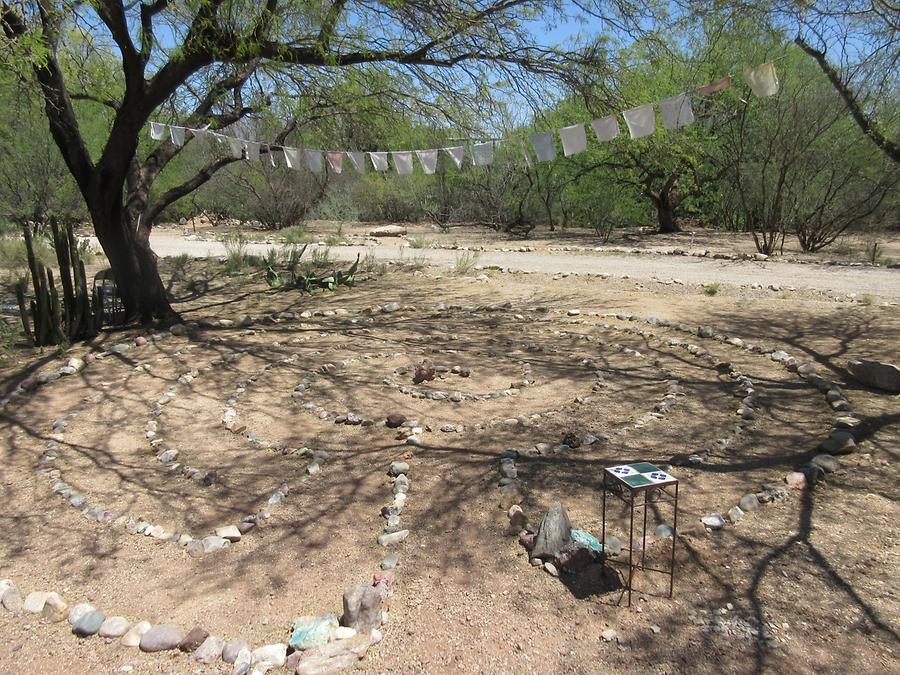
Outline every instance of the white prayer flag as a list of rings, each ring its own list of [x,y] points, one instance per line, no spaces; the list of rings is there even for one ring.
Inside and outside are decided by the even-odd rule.
[[[779,82],[773,61],[748,70],[744,72],[744,77],[754,94],[759,97],[765,97],[777,94],[779,90]]]
[[[617,119],[613,114],[602,118],[594,119],[591,123],[593,130],[598,141],[603,142],[607,142],[616,138],[619,133],[619,127]]]
[[[562,142],[564,153],[566,157],[585,151],[587,147],[587,139],[584,124],[577,124],[571,126],[565,127],[558,130]]]
[[[480,166],[490,165],[493,161],[494,151],[494,143],[491,141],[480,143],[472,145],[472,153],[473,165]]]
[[[464,146],[456,146],[452,147],[447,147],[442,149],[451,157],[457,168],[457,169],[461,169],[464,156],[465,150]]]
[[[369,152],[370,159],[376,171],[384,172],[389,170],[388,157],[388,152]]]
[[[402,151],[400,152],[391,152],[396,170],[399,175],[409,175],[413,173],[413,164],[412,153],[409,151]]]
[[[205,127],[200,129],[190,129],[192,135],[196,138],[203,140],[207,138],[210,132]]]
[[[349,151],[346,154],[357,173],[362,174],[365,172],[365,152]]]
[[[244,145],[246,152],[246,159],[249,161],[259,161],[260,157],[261,142],[246,141]]]
[[[655,130],[655,112],[652,104],[647,104],[622,112],[632,137],[634,139],[653,134]]]
[[[556,150],[553,137],[550,132],[538,132],[530,135],[530,140],[534,149],[538,162],[551,161],[556,158]]]
[[[270,162],[271,166],[274,168],[277,166],[276,157],[277,150],[273,146],[269,145],[267,148],[267,152]]]
[[[436,170],[438,152],[435,148],[428,150],[417,150],[416,154],[425,174],[434,174]]]
[[[665,99],[660,102],[663,119],[663,124],[666,129],[675,129],[694,123],[694,118],[690,98],[686,92],[679,95]]]
[[[285,158],[285,162],[288,168],[293,169],[299,169],[300,165],[300,156],[299,149],[296,148],[284,147],[283,152]]]
[[[330,167],[335,174],[341,174],[342,172],[343,151],[326,151],[325,154]]]
[[[185,128],[183,127],[169,126],[170,133],[170,137],[173,144],[180,147],[184,145],[185,139]]]
[[[161,123],[151,122],[150,125],[150,135],[152,140],[160,141],[164,139],[165,133],[165,125]]]
[[[244,145],[242,140],[238,138],[232,137],[225,137],[229,146],[232,156],[236,159],[240,159],[243,157],[243,153]]]
[[[304,150],[305,156],[309,170],[315,173],[321,173],[323,169],[322,155],[320,150]]]

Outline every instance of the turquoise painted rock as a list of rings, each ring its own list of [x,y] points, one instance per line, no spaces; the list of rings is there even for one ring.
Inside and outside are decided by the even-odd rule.
[[[339,626],[337,616],[332,614],[317,616],[306,616],[295,619],[293,625],[289,643],[291,647],[297,650],[306,650],[327,644]]]

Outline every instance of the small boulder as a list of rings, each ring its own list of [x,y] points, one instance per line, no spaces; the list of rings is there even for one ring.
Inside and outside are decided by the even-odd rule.
[[[832,473],[839,470],[841,467],[840,461],[834,456],[827,454],[818,454],[810,462],[810,464],[819,468],[826,473]]]
[[[400,225],[392,224],[390,225],[385,225],[374,228],[368,232],[368,235],[372,237],[396,237],[405,236],[407,233],[407,229]]]
[[[289,644],[294,650],[303,650],[310,649],[327,644],[335,632],[339,625],[337,617],[332,614],[318,616],[306,616],[295,619],[292,628]]]
[[[252,651],[251,656],[251,666],[269,664],[269,668],[279,668],[285,664],[287,645],[280,643],[262,646]]]
[[[204,642],[198,647],[194,653],[195,660],[201,663],[210,664],[217,662],[223,656],[224,641],[218,637],[214,636],[208,636]]]
[[[37,614],[41,613],[44,605],[49,594],[48,592],[34,591],[27,595],[24,602],[23,607],[26,612]]]
[[[341,625],[352,628],[361,633],[366,633],[381,625],[382,597],[374,587],[368,586],[354,586],[345,591],[343,598],[343,615],[341,619]]]
[[[46,598],[41,613],[46,620],[53,622],[58,622],[62,621],[66,618],[69,608],[67,604],[56,592],[49,592]]]
[[[571,542],[571,525],[567,514],[561,502],[555,502],[550,507],[542,520],[537,533],[532,551],[532,557],[537,557],[543,559],[555,559]]]
[[[870,387],[894,393],[900,393],[900,368],[890,363],[866,360],[850,360],[847,367],[849,371],[857,380]]]
[[[389,428],[398,428],[403,425],[403,423],[407,421],[407,419],[404,415],[397,413],[392,413],[387,415],[385,424]]]
[[[121,637],[131,628],[131,622],[126,618],[122,616],[113,616],[107,618],[103,623],[98,632],[98,636],[106,638],[116,638]]]
[[[804,473],[795,471],[787,474],[784,479],[788,487],[792,489],[801,490],[805,489],[807,486],[807,480]]]
[[[184,634],[178,627],[171,624],[163,624],[154,626],[141,636],[139,646],[142,652],[155,652],[169,650],[177,648],[184,638]]]
[[[94,606],[88,603],[78,603],[69,610],[67,618],[70,625],[74,625],[81,617],[90,612],[95,610]]]
[[[93,610],[80,617],[78,621],[73,625],[72,632],[79,637],[88,637],[97,633],[106,619],[105,614],[99,610]]]
[[[224,644],[221,655],[224,662],[230,664],[234,664],[240,651],[246,650],[249,652],[248,644],[246,641],[239,639],[233,639]]]
[[[760,504],[759,498],[753,493],[748,493],[741,498],[738,505],[742,511],[746,512],[754,510],[758,508]]]
[[[180,651],[190,653],[196,651],[200,646],[209,637],[209,633],[206,630],[199,626],[194,626],[184,637],[177,646]]]
[[[140,621],[132,626],[122,637],[120,641],[120,645],[127,647],[139,647],[142,636],[153,627],[148,621]]]
[[[719,513],[713,513],[701,518],[702,524],[713,530],[718,530],[724,528],[726,524],[724,517]]]

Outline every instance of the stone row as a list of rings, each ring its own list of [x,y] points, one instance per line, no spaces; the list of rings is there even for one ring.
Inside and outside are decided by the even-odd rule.
[[[200,664],[231,663],[233,675],[261,675],[273,669],[285,667],[303,675],[344,670],[351,667],[364,657],[370,647],[381,640],[380,628],[384,618],[384,607],[392,594],[393,572],[378,572],[373,576],[373,585],[352,587],[343,594],[344,612],[339,622],[334,614],[294,619],[289,639],[284,643],[270,644],[251,649],[247,642],[239,638],[228,640],[211,634],[199,625],[186,632],[174,624],[153,624],[144,620],[135,621],[124,616],[110,616],[88,603],[80,603],[70,606],[59,593],[51,591],[33,591],[25,596],[11,579],[0,580],[0,602],[5,610],[15,615],[38,615],[49,623],[68,622],[74,635],[80,639],[87,640],[95,636],[109,640],[117,640],[120,647],[155,653],[178,651],[189,655]]]
[[[639,317],[627,314],[613,314],[620,321],[640,322],[667,327],[706,339],[715,340],[754,354],[768,355],[770,359],[801,378],[808,384],[824,394],[826,402],[835,413],[832,427],[827,438],[820,442],[819,448],[825,452],[816,456],[809,462],[784,476],[783,481],[788,488],[800,490],[811,488],[828,474],[840,470],[840,460],[833,455],[849,454],[856,451],[856,431],[861,421],[852,411],[849,400],[836,383],[819,374],[814,363],[810,361],[801,362],[784,350],[757,345],[742,338],[725,334],[710,326],[698,326],[650,317]],[[760,504],[787,498],[787,491],[777,481],[763,484],[761,491],[746,493],[737,505],[728,510],[728,521],[735,523],[742,519],[746,512],[755,510]],[[712,513],[702,519],[703,524],[710,529],[722,529],[728,522],[720,513]]]

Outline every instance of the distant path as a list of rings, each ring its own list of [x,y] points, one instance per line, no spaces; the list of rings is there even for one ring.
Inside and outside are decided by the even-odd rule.
[[[839,294],[871,294],[894,300],[900,299],[900,270],[880,268],[809,265],[781,262],[729,261],[683,256],[648,255],[644,256],[604,253],[529,252],[515,253],[486,251],[480,253],[478,264],[502,266],[513,270],[550,274],[565,272],[578,273],[605,273],[642,280],[658,279],[663,280],[675,279],[694,284],[717,282],[733,285],[748,285],[753,283],[829,291]],[[353,260],[359,252],[363,257],[370,253],[380,260],[422,258],[436,266],[453,267],[459,251],[436,249],[412,249],[392,243],[383,243],[377,246],[336,246],[329,249],[334,259]],[[172,256],[186,253],[194,257],[217,257],[225,254],[225,248],[220,242],[190,241],[180,236],[153,234],[150,243],[159,256]],[[272,244],[247,244],[247,252],[260,254],[272,248]]]

